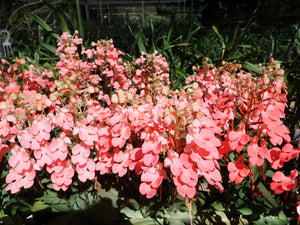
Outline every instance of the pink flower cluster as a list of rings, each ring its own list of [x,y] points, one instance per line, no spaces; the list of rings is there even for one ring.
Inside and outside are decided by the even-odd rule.
[[[205,62],[203,68],[197,68],[195,75],[188,77],[185,86],[179,90],[172,90],[169,85],[168,65],[165,58],[155,52],[151,55],[143,54],[134,62],[123,62],[119,56],[123,53],[114,47],[112,41],[100,41],[93,43],[91,49],[81,48],[81,54],[77,49],[83,40],[65,32],[58,41],[58,54],[60,59],[56,66],[57,71],[42,71],[32,66],[28,70],[20,71],[1,94],[0,143],[0,160],[7,154],[10,171],[6,178],[7,189],[14,193],[32,186],[36,177],[48,172],[55,190],[67,190],[75,179],[84,182],[95,179],[96,174],[114,173],[121,178],[133,170],[141,178],[140,193],[151,199],[161,187],[163,180],[172,179],[179,195],[190,198],[195,197],[200,178],[223,191],[222,178],[220,162],[227,164],[230,180],[238,185],[246,176],[251,176],[252,166],[260,167],[267,161],[274,170],[281,169],[284,163],[296,157],[300,152],[290,144],[289,132],[282,122],[287,96],[286,87],[282,76],[283,72],[273,60],[263,71],[260,77],[243,71],[239,65],[227,63],[217,68]],[[284,176],[279,172],[275,172],[271,188],[277,193],[290,190],[298,172],[294,170],[292,176],[280,181]],[[227,154],[232,154],[236,161],[227,162]],[[58,74],[58,78],[54,80],[54,74]],[[274,146],[269,148],[268,141]]]

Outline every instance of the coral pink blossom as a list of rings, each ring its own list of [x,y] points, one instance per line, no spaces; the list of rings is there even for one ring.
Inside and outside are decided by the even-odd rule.
[[[274,189],[275,194],[279,194],[283,192],[284,191],[290,191],[297,185],[297,181],[296,177],[298,176],[298,171],[296,170],[292,170],[289,176],[285,176],[281,171],[276,171],[272,177],[272,181],[270,185],[270,187],[273,191]]]
[[[230,131],[229,134],[229,145],[232,150],[237,150],[235,151],[240,152],[245,146],[249,141],[249,136],[246,134],[244,129],[240,129],[237,131]],[[240,128],[245,126],[241,126],[240,124]]]
[[[146,195],[147,198],[152,198],[157,192],[163,180],[163,179],[167,179],[167,175],[165,170],[163,169],[163,165],[160,163],[159,163],[154,167],[152,167],[144,169],[141,176],[141,180],[142,182],[139,187],[139,190],[141,194]]]
[[[242,182],[243,178],[249,175],[250,171],[249,167],[248,167],[244,164],[244,160],[243,155],[241,155],[237,158],[239,159],[235,162],[229,162],[227,166],[229,173],[229,177],[230,181],[234,182],[237,184],[241,182]]]
[[[177,188],[177,192],[183,197],[188,196],[189,198],[193,198],[195,196],[196,192],[196,186],[198,182],[198,174],[195,167],[193,162],[190,158],[188,154],[181,154],[178,158],[178,154],[174,152],[170,151],[168,151],[168,156],[165,160],[165,167],[170,167],[171,172],[173,175],[173,181]]]

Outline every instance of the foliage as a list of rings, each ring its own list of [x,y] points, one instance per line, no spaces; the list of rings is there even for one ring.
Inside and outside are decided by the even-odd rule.
[[[114,47],[112,41],[99,41],[86,50],[82,39],[64,32],[58,41],[57,53],[59,58],[54,71],[32,66],[24,67],[25,61],[18,59],[12,67],[8,85],[1,89],[1,119],[0,123],[1,149],[3,187],[1,210],[2,217],[17,224],[33,212],[48,210],[52,212],[71,212],[61,217],[56,217],[50,224],[58,220],[72,223],[85,212],[95,204],[95,199],[108,199],[114,218],[108,216],[107,223],[121,222],[137,224],[141,223],[158,224],[174,223],[183,224],[193,220],[197,223],[223,223],[260,220],[261,207],[268,216],[265,220],[296,221],[287,218],[273,196],[264,185],[265,179],[271,183],[270,188],[277,194],[295,189],[298,171],[283,167],[298,156],[300,150],[291,146],[289,132],[283,123],[287,94],[282,71],[278,62],[272,59],[267,65],[258,67],[259,75],[243,71],[240,64],[226,63],[217,67],[205,61],[202,67],[195,67],[195,73],[186,79],[186,86],[173,90],[170,86],[168,65],[165,58],[156,52],[149,54],[143,53],[133,62],[125,62],[120,57],[123,53]],[[97,207],[108,209],[104,200]],[[232,204],[230,196],[236,196],[238,201]],[[243,188],[233,189],[240,183]],[[16,196],[5,193],[4,188]],[[291,208],[296,209],[296,200]]]

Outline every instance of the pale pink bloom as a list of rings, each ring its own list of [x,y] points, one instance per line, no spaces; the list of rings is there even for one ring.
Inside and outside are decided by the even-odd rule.
[[[62,132],[58,138],[53,138],[50,143],[50,144],[47,145],[47,154],[53,161],[57,161],[58,160],[62,161],[66,160],[68,153],[68,148],[67,144],[71,144],[71,142],[67,136]]]
[[[115,150],[113,158],[114,159],[114,163],[112,167],[112,172],[118,174],[119,177],[121,177],[125,175],[129,166],[131,162],[130,157],[131,150],[130,148],[132,147],[127,147],[125,152],[124,152],[120,150]]]
[[[72,179],[74,175],[74,169],[71,167],[64,167],[60,172],[56,172],[54,171],[51,175],[51,180],[53,183],[53,189],[57,191],[58,191],[61,189],[64,191],[66,191],[71,184],[72,183]]]
[[[96,140],[97,142],[97,129],[93,126],[90,125],[86,126],[82,124],[81,125],[77,125],[79,129],[79,137],[86,145],[91,146],[93,145]]]
[[[56,114],[54,119],[55,125],[60,127],[63,131],[67,132],[71,132],[73,130],[74,124],[74,119],[72,114],[67,110],[62,108],[63,109],[56,110]]]
[[[112,169],[112,167],[114,163],[113,158],[113,154],[112,154],[108,152],[99,152],[98,158],[97,156],[98,162],[96,164],[96,170],[100,171],[101,176],[102,175],[108,173],[110,173]]]
[[[34,121],[29,131],[33,136],[35,140],[36,139],[40,144],[42,141],[46,141],[49,140],[50,136],[50,132],[52,129],[52,125],[44,119],[40,118],[39,118],[35,120]]]
[[[90,148],[84,144],[82,143],[78,144],[76,144],[72,149],[72,160],[73,164],[77,164],[82,166],[86,164],[89,158],[90,154]]]
[[[168,151],[168,156],[169,157],[165,158],[164,163],[165,167],[170,167],[171,172],[173,175],[173,179],[175,186],[176,184],[178,194],[179,194],[184,197],[187,196],[190,198],[194,197],[196,193],[196,186],[198,182],[198,174],[194,166],[193,162],[188,154],[182,153],[179,157],[178,154],[172,151]]]
[[[90,159],[88,159],[88,161],[84,164],[83,165],[77,164],[76,167],[76,171],[78,175],[78,179],[82,182],[86,182],[88,180],[93,180],[95,176],[95,172],[96,166],[94,161]]]
[[[139,189],[139,190],[142,195],[146,195],[147,198],[151,198],[154,196],[161,185],[163,179],[167,179],[167,175],[165,170],[163,169],[163,165],[160,163],[158,163],[155,167],[145,168],[142,173],[141,178],[142,183],[140,184]]]
[[[8,162],[11,168],[7,176],[6,177],[6,183],[8,183],[8,186],[6,188],[7,191],[11,190],[11,193],[15,193],[21,190],[22,187],[26,188],[30,188],[33,184],[36,173],[33,167],[34,160],[31,159],[26,151],[22,148],[16,145],[15,145],[12,151],[12,155],[9,158]]]
[[[48,149],[48,145],[42,144],[43,145],[39,145],[34,151],[34,156],[36,160],[36,162],[39,168],[42,168],[45,164],[49,166],[50,165],[52,165],[53,161],[53,160],[49,154]]]

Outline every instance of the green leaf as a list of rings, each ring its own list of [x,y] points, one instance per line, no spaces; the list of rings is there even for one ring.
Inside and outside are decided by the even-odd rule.
[[[5,211],[1,210],[0,213],[0,219],[6,217],[8,217],[8,215],[3,212]]]
[[[53,53],[54,54],[56,54],[56,47],[55,46],[44,43],[41,43],[41,47],[42,46],[47,50]]]
[[[260,191],[265,199],[267,199],[272,206],[277,208],[278,207],[279,207],[278,203],[276,201],[272,196],[268,190],[266,188],[263,183],[260,182],[258,185]]]
[[[46,31],[51,32],[53,31],[51,27],[43,20],[38,16],[32,13],[28,12],[28,15],[41,26],[46,30]]]
[[[43,0],[43,1],[47,6],[55,15],[57,18],[59,27],[61,28],[62,32],[70,32],[66,21],[63,16],[63,14],[59,8],[57,7],[55,7],[48,2],[47,0]]]
[[[53,212],[66,212],[71,210],[70,205],[70,203],[65,199],[60,198],[57,194],[58,193],[48,190],[46,191],[45,191],[43,196],[38,199],[40,200],[46,204],[48,204],[51,208]]]
[[[183,225],[187,224],[190,220],[190,216],[188,211],[184,211],[176,210],[174,213],[174,211],[169,214],[169,218],[168,219],[170,223],[170,224],[175,225]]]
[[[133,210],[127,207],[126,207],[122,209],[121,208],[121,213],[122,213],[127,217],[131,219],[139,219],[144,218],[144,217],[140,210]]]
[[[102,200],[103,199],[108,199],[111,203],[114,208],[117,208],[118,206],[117,202],[118,200],[118,191],[113,188],[112,188],[108,191],[106,191],[102,189],[100,189],[99,194]]]
[[[217,201],[213,202],[211,205],[215,210],[220,211],[225,211],[225,209],[222,203]]]
[[[140,31],[138,34],[137,38],[137,42],[140,54],[142,52],[146,52],[146,50],[144,36],[141,30]]]
[[[183,70],[181,69],[176,68],[175,71],[177,72],[175,73],[181,76],[185,79],[189,76],[189,74]]]
[[[30,210],[33,212],[36,212],[44,210],[48,208],[50,208],[48,207],[50,206],[45,203],[41,201],[35,201],[33,205]]]
[[[78,0],[76,0],[76,4],[77,16],[79,28],[79,32],[80,36],[84,36],[84,30],[83,26],[81,13],[80,6],[80,1]]]
[[[253,63],[246,62],[241,64],[243,65],[242,66],[246,69],[253,72],[260,74],[262,73],[261,69],[258,68],[257,65],[251,64]]]
[[[242,208],[236,209],[238,212],[245,216],[250,215],[254,212],[249,208],[245,207],[246,208]]]
[[[212,26],[213,30],[216,34],[220,40],[222,47],[222,59],[223,59],[225,52],[226,47],[223,36],[220,34],[216,26],[212,25],[214,26]]]
[[[34,61],[36,65],[39,65],[39,54],[40,53],[36,52],[34,54]]]
[[[267,217],[259,216],[261,217],[258,221],[254,222],[254,225],[285,225],[289,224],[289,221],[285,219],[282,219],[277,216],[276,217],[274,216],[265,216]]]
[[[132,225],[158,225],[158,223],[156,223],[154,219],[150,218],[142,218],[144,219],[135,218],[137,219],[133,219],[129,220]]]

